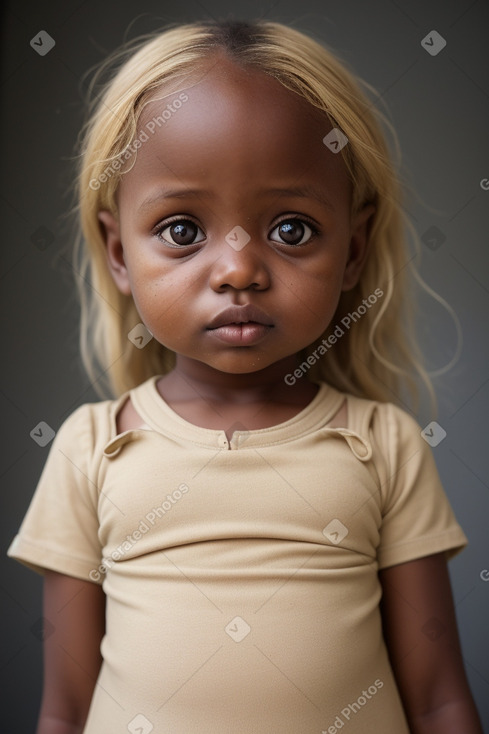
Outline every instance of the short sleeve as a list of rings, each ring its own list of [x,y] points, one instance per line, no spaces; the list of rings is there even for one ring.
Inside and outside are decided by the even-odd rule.
[[[379,568],[385,568],[429,555],[445,551],[449,559],[467,545],[467,538],[457,521],[441,483],[431,448],[422,437],[421,428],[413,418],[392,404],[382,406],[386,417],[383,429],[383,443],[388,446],[386,485],[382,489],[383,500],[380,542],[377,553]]]
[[[74,411],[60,427],[54,439],[34,494],[20,528],[7,551],[7,555],[42,575],[49,569],[85,580],[94,580],[89,577],[90,570],[98,567],[102,555],[98,534],[99,527],[98,514],[98,489],[89,474],[94,443],[90,407],[87,403]]]

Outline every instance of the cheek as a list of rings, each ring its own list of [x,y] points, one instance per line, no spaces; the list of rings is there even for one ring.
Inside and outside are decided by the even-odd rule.
[[[317,313],[319,308],[321,313],[335,308],[340,297],[343,280],[344,267],[342,261],[335,263],[329,262],[325,264],[320,261],[308,265],[307,269],[299,270],[286,280],[286,286],[302,305],[303,309],[308,308]]]
[[[143,263],[131,260],[126,258],[126,263],[128,270],[128,277],[132,296],[137,310],[145,324],[152,330],[151,327],[160,312],[164,309],[164,305],[161,301],[161,297],[165,292],[161,285],[161,273],[159,277],[153,269],[145,267]]]
[[[185,337],[182,321],[187,324],[192,323],[192,303],[195,299],[191,296],[189,279],[177,277],[172,272],[162,273],[160,269],[146,269],[142,267],[136,269],[131,273],[132,289],[132,294],[136,308],[143,322],[159,342],[174,349]],[[168,339],[172,344],[165,344]]]
[[[149,298],[154,298],[161,287],[160,282],[164,273],[162,273],[161,261],[157,254],[150,251],[143,246],[138,247],[137,239],[127,250],[124,257],[131,289],[135,301],[142,301]]]

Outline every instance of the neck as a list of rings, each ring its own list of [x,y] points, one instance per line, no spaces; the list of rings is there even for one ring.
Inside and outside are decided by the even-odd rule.
[[[293,386],[285,384],[284,377],[295,369],[299,362],[297,357],[293,355],[255,372],[241,374],[221,372],[201,362],[177,355],[175,368],[163,380],[171,391],[180,395],[189,397],[198,395],[202,398],[216,402],[234,403],[271,401],[289,402],[294,403],[310,399],[318,389],[305,378],[298,380]]]

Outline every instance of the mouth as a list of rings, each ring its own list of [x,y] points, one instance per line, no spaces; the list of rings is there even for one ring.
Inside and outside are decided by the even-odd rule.
[[[227,326],[241,326],[245,324],[251,324],[260,325],[268,327],[273,327],[274,325],[270,317],[263,311],[257,307],[250,304],[243,306],[232,306],[225,309],[215,316],[206,328],[212,330]]]
[[[209,325],[206,327],[208,332],[220,340],[229,344],[245,346],[249,346],[262,340],[274,326],[270,317],[260,309],[250,304],[243,306],[232,306],[225,309],[212,319]]]

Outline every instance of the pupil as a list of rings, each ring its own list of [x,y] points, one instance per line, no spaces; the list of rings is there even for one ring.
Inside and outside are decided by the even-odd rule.
[[[301,240],[304,234],[304,228],[300,222],[294,222],[283,222],[280,227],[280,233],[284,240],[290,244],[295,244]]]
[[[171,234],[174,240],[179,244],[190,244],[195,236],[195,231],[196,227],[190,222],[186,223],[179,223],[172,225],[171,230]]]

